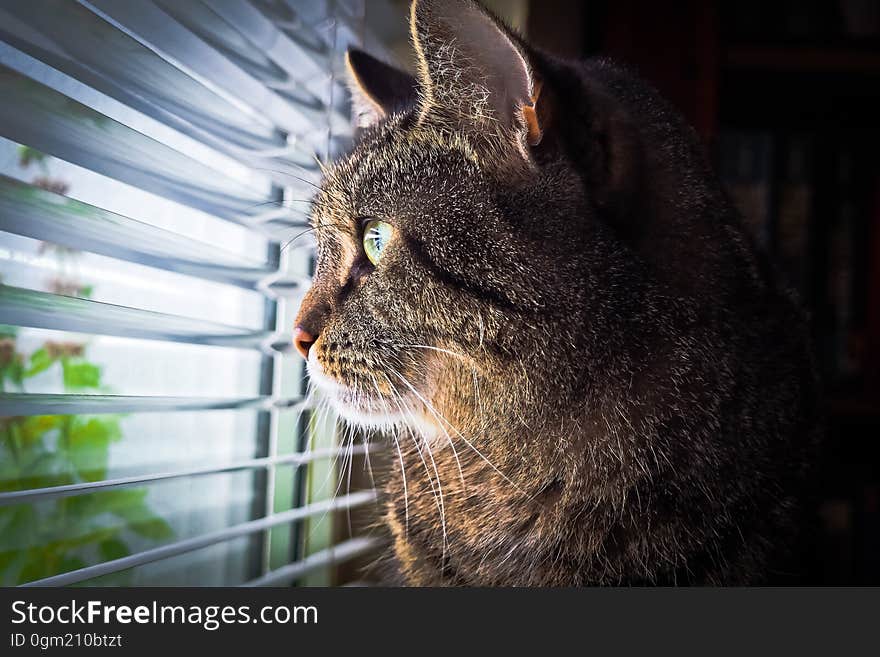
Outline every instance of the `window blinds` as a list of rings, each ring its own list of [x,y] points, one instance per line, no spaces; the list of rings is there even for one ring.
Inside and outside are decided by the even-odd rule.
[[[370,487],[335,495],[334,466],[343,450],[334,443],[332,424],[310,415],[300,362],[291,356],[288,331],[311,267],[307,219],[308,201],[319,178],[319,164],[345,147],[352,131],[346,94],[338,79],[342,51],[359,40],[363,29],[363,2],[271,0],[10,1],[0,5],[0,248],[3,280],[0,289],[0,417],[0,583],[8,585],[125,584],[286,584],[376,549],[374,538],[338,534],[323,516],[375,503]],[[343,451],[345,459],[366,453],[363,443]]]

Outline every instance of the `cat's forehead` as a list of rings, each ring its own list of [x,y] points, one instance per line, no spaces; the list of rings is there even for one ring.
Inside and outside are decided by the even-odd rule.
[[[405,202],[413,206],[442,192],[452,193],[458,185],[464,182],[471,183],[481,176],[479,161],[470,143],[462,136],[413,123],[410,116],[400,115],[392,117],[364,134],[356,147],[328,169],[315,202],[316,214],[343,215],[365,215],[382,214],[386,204]]]

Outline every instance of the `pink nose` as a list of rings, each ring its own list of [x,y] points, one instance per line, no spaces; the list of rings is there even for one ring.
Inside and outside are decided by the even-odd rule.
[[[294,345],[303,358],[307,359],[308,357],[309,350],[316,340],[317,338],[312,335],[301,327],[298,326],[294,328],[293,335],[293,341]]]

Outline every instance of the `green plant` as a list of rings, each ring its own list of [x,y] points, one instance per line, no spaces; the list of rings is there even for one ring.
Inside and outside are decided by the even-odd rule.
[[[131,552],[125,537],[128,532],[153,540],[165,540],[174,535],[171,527],[148,507],[145,488],[121,488],[23,504],[0,507],[0,584],[10,586],[127,555]],[[107,474],[110,446],[123,438],[119,415],[43,415],[0,418],[0,488],[2,492],[48,487],[103,480]],[[100,367],[86,359],[84,344],[47,342],[27,356],[16,350],[16,328],[0,326],[0,392],[24,392],[27,380],[57,368],[66,393],[106,392]],[[115,583],[125,583],[125,574],[121,574]]]

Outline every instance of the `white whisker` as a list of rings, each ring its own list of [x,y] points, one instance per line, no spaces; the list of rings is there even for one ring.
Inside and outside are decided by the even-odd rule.
[[[439,414],[429,402],[423,398],[409,382],[402,375],[395,371],[392,371],[425,406],[428,411],[439,421],[441,421]],[[464,493],[466,486],[462,469],[458,454],[453,441],[447,430],[441,424],[440,428],[446,436],[451,448],[456,461]]]
[[[415,440],[416,447],[421,457],[422,453],[419,443],[421,442],[426,450],[436,477],[437,485],[437,489],[441,519],[442,538],[441,547],[441,559],[445,562],[446,550],[448,544],[444,496],[440,478],[440,474],[430,446],[430,441],[422,434],[422,441]],[[404,409],[413,420],[414,425],[417,425],[411,411]]]
[[[435,415],[438,419],[448,425],[465,443],[469,447],[481,458],[507,482],[513,486],[517,490],[531,499],[534,497],[523,490],[485,456],[455,427],[440,415]],[[410,386],[413,392],[426,406],[430,408],[430,404],[418,393]]]
[[[415,344],[400,344],[399,347],[406,348],[418,348],[435,351],[448,354],[460,359],[467,361],[469,361],[473,359],[463,354],[446,349],[432,346]]]
[[[405,536],[408,536],[409,522],[409,507],[407,483],[405,467],[399,442],[397,436],[392,428],[391,434],[394,441],[401,470],[402,481],[404,490],[405,522]],[[375,376],[370,374],[377,392],[378,397],[381,401],[386,410],[389,410],[387,402],[383,396],[379,387],[378,382]]]
[[[424,436],[413,436],[411,432],[417,430],[404,424],[403,428],[409,432],[420,459],[425,469],[434,500],[441,518],[441,524],[444,547],[446,542],[446,535],[445,512],[442,500],[442,492],[440,497],[438,497],[439,480],[437,486],[435,486],[430,470],[421,450],[419,443],[421,442],[420,438],[424,439]],[[407,411],[398,394],[394,393],[394,388],[389,378],[388,380],[392,391],[392,398],[404,417],[411,416]],[[412,418],[414,427],[419,425],[416,421]]]

